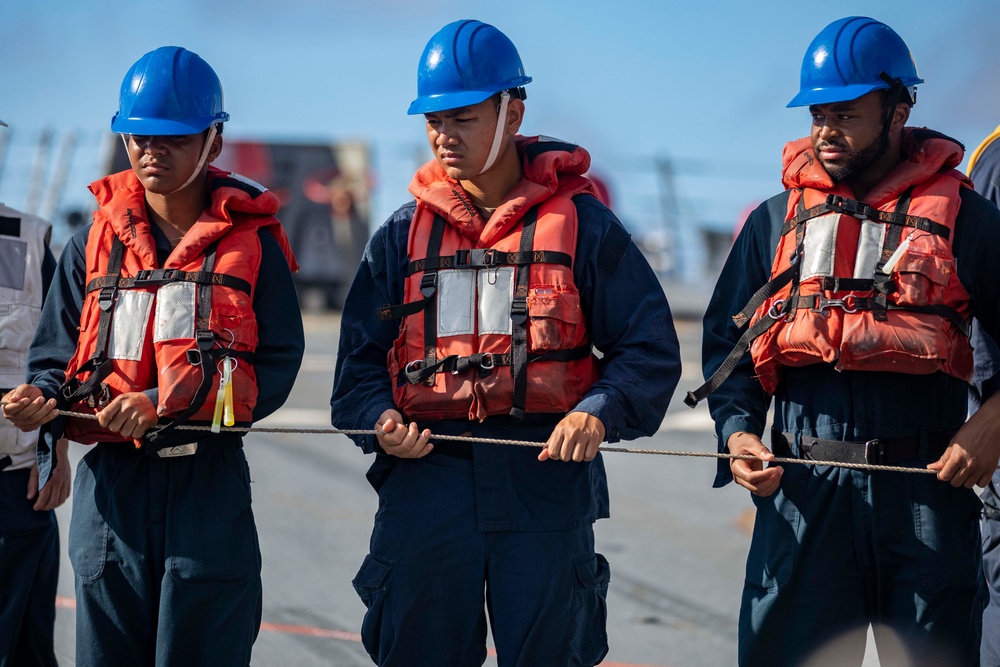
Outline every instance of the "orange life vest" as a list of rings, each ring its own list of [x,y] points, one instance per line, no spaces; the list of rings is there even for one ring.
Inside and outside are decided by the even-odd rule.
[[[210,206],[174,248],[163,267],[158,266],[155,243],[147,216],[143,187],[131,170],[117,173],[90,185],[99,203],[86,248],[86,296],[83,304],[77,349],[66,370],[67,381],[62,390],[74,412],[94,413],[119,394],[158,387],[160,424],[167,429],[185,421],[211,422],[226,356],[230,361],[235,422],[249,424],[258,391],[251,357],[257,345],[257,323],[252,304],[262,258],[258,230],[264,227],[277,238],[293,271],[297,267],[284,231],[274,215],[280,206],[275,195],[246,178],[209,167]],[[67,437],[86,444],[102,441],[124,441],[120,435],[102,429],[96,421],[70,418],[65,429]]]
[[[817,363],[835,363],[838,370],[859,370],[927,374],[940,370],[966,381],[972,378],[972,355],[967,332],[971,316],[970,297],[958,279],[952,248],[955,220],[960,206],[959,189],[970,184],[954,167],[963,159],[959,145],[938,135],[921,139],[921,131],[909,131],[906,136],[912,145],[911,156],[860,202],[851,199],[848,187],[816,179],[828,176],[814,155],[808,138],[786,147],[785,181],[791,188],[785,225],[772,268],[772,279],[797,266],[792,279],[757,308],[750,325],[765,319],[774,323],[749,347],[760,381],[768,393],[776,390],[781,365],[800,366]]]
[[[589,156],[582,148],[554,140],[518,137],[518,148],[524,159],[524,177],[488,222],[484,222],[458,183],[449,179],[435,162],[427,164],[416,175],[410,189],[419,199],[407,238],[409,261],[402,305],[381,308],[381,319],[402,318],[400,333],[387,359],[397,407],[410,419],[485,419],[488,415],[567,412],[575,406],[599,376],[573,275],[577,236],[577,211],[571,196],[584,192],[596,194],[591,182],[581,176],[589,165]]]
[[[968,339],[971,314],[970,297],[958,279],[952,245],[961,189],[972,185],[955,167],[962,161],[963,149],[956,141],[926,129],[904,128],[901,147],[908,156],[866,195],[864,202],[853,200],[849,187],[834,183],[815,155],[808,137],[785,145],[783,182],[790,192],[784,225],[768,281],[733,320],[740,327],[750,323],[733,352],[703,386],[688,394],[685,403],[692,407],[723,383],[748,347],[763,389],[773,394],[779,383],[781,367],[831,362],[839,370],[887,371],[914,374],[942,371],[968,382],[972,375],[972,350]]]

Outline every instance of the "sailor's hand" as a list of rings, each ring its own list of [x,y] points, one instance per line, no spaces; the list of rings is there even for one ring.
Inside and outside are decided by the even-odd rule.
[[[37,430],[42,425],[54,419],[58,414],[55,399],[45,399],[43,393],[39,388],[29,384],[22,384],[12,390],[2,397],[3,407],[3,416],[19,429],[26,432]]]
[[[977,410],[954,436],[950,444],[939,460],[927,466],[929,470],[936,471],[939,480],[949,482],[952,486],[970,488],[975,486],[986,487],[996,470],[1000,453],[1000,393],[996,393]]]
[[[599,450],[600,445],[605,437],[605,428],[600,419],[593,415],[583,412],[570,412],[556,426],[546,443],[546,448],[542,450],[538,457],[539,462],[551,459],[555,460],[580,462],[593,460]]]
[[[425,429],[421,432],[415,422],[411,422],[408,426],[403,423],[403,417],[398,411],[391,409],[382,413],[375,425],[376,435],[379,444],[387,454],[402,458],[420,458],[425,456],[433,450],[433,446],[429,441],[431,434],[430,429]]]
[[[156,408],[149,396],[142,392],[132,392],[118,395],[104,408],[97,413],[98,422],[103,428],[119,434],[126,438],[141,439],[149,428],[157,423],[158,417]]]
[[[736,483],[746,488],[756,495],[764,497],[769,496],[776,491],[780,483],[783,472],[783,468],[779,466],[771,466],[764,468],[763,461],[769,461],[774,459],[774,454],[763,444],[758,436],[745,432],[736,432],[730,436],[727,445],[730,454],[737,455],[753,455],[763,460],[737,459],[730,459],[730,468]]]

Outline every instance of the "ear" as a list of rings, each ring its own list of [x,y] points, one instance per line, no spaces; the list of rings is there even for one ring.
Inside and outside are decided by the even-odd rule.
[[[525,106],[523,100],[515,98],[508,101],[507,116],[507,134],[517,134],[523,120],[525,110]]]
[[[220,135],[216,135],[213,140],[212,146],[209,151],[206,163],[212,163],[221,153],[223,146],[223,137]]]
[[[890,130],[894,132],[901,131],[906,124],[910,114],[911,106],[903,101],[897,104],[893,114]]]

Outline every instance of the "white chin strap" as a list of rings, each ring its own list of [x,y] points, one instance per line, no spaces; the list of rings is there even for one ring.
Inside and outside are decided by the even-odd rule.
[[[210,126],[201,155],[197,164],[193,171],[186,181],[179,187],[168,194],[173,194],[187,187],[197,176],[201,171],[206,161],[215,137],[217,133],[217,126],[214,124]]]
[[[481,175],[491,168],[498,157],[501,144],[505,129],[505,121],[510,95],[506,90],[501,93],[501,102],[498,114],[498,119],[491,149],[488,157],[482,169],[478,174]]]
[[[214,124],[210,126],[202,152],[198,163],[189,178],[179,187],[168,194],[173,194],[187,187],[196,177],[202,169],[206,161],[215,137],[217,133],[217,126]],[[131,135],[123,134],[121,136],[127,152],[128,150],[128,142]]]

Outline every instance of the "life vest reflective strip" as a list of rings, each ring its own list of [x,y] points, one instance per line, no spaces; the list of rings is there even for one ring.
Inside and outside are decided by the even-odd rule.
[[[42,264],[51,227],[48,222],[0,204],[0,394],[25,382],[28,352],[35,331],[39,322],[43,298]],[[0,466],[9,470],[28,468],[35,462],[34,454],[37,432],[22,432],[7,421],[0,419],[0,460],[5,464]]]
[[[411,419],[484,419],[489,415],[509,414],[519,419],[526,413],[563,413],[574,407],[599,376],[572,272],[576,241],[576,208],[570,198],[554,197],[528,210],[519,224],[491,248],[479,248],[429,209],[419,204],[411,224],[408,251],[410,258],[404,290],[404,304],[379,308],[380,319],[402,318],[401,332],[389,357],[389,369],[395,383],[395,404]]]
[[[209,424],[214,414],[214,402],[205,399],[220,386],[222,359],[228,356],[236,361],[231,377],[236,424],[250,424],[258,390],[251,357],[257,345],[257,324],[251,301],[262,261],[258,231],[263,227],[281,233],[279,222],[269,215],[241,215],[237,221],[200,221],[172,252],[163,268],[155,266],[155,246],[147,224],[128,205],[141,206],[140,193],[118,185],[113,192],[124,192],[125,201],[114,200],[98,212],[87,243],[87,285],[77,351],[68,366],[63,391],[74,411],[93,413],[119,394],[158,387],[160,425],[146,440],[185,421]],[[86,444],[101,441],[124,441],[120,435],[104,430],[94,420],[68,419],[67,437]],[[227,201],[246,195],[247,182],[229,177],[210,180],[211,196]],[[129,179],[119,173],[112,184]]]
[[[968,382],[972,372],[971,347],[968,341],[970,312],[969,297],[958,279],[950,243],[959,204],[959,180],[940,174],[878,209],[844,196],[811,189],[794,190],[789,198],[788,215],[772,268],[772,277],[732,319],[740,327],[750,324],[731,354],[704,385],[689,393],[684,402],[692,407],[723,384],[749,347],[761,385],[771,394],[776,389],[781,365],[798,366],[814,363],[836,363],[839,370],[867,370],[925,374],[941,370]]]

